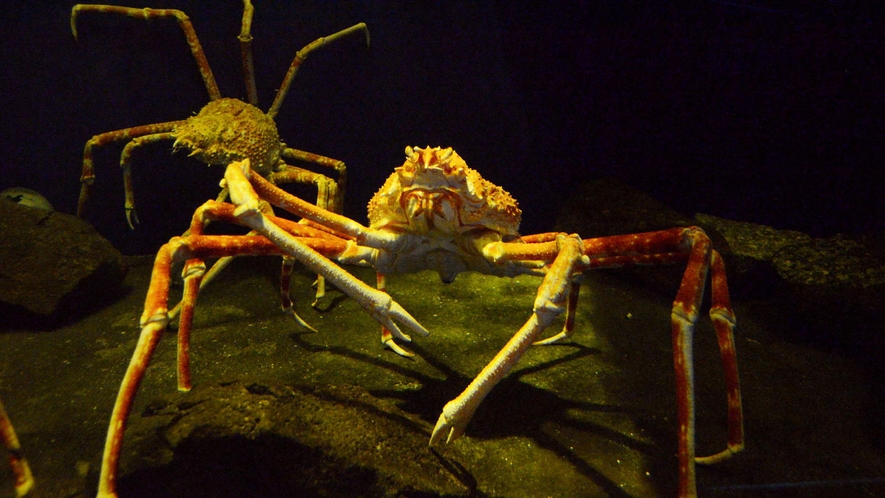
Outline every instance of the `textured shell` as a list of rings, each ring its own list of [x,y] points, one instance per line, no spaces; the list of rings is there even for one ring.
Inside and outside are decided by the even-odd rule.
[[[517,235],[521,216],[516,200],[502,188],[486,180],[475,170],[468,167],[465,161],[451,148],[429,147],[423,149],[406,147],[406,162],[396,170],[369,202],[369,218],[372,228],[389,228],[415,232],[424,232],[434,229],[452,235],[480,228],[491,229],[505,237]]]
[[[256,107],[237,99],[222,98],[212,101],[202,108],[198,114],[189,118],[175,130],[176,138],[174,148],[182,147],[191,150],[191,155],[210,165],[226,165],[234,161],[249,158],[253,169],[263,176],[272,172],[280,161],[280,153],[282,146],[276,126],[273,120]]]

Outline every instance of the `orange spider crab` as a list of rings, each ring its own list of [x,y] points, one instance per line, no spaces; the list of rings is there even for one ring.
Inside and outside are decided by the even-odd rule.
[[[28,463],[22,454],[20,444],[14,429],[2,402],[0,399],[0,439],[8,454],[8,460],[14,477],[17,496],[22,497],[29,493],[34,486],[35,482]]]
[[[528,274],[543,277],[530,318],[459,396],[445,405],[430,438],[430,444],[459,438],[481,401],[533,344],[548,344],[569,338],[573,332],[580,276],[584,270],[638,264],[686,263],[686,269],[671,312],[678,404],[679,496],[695,496],[695,463],[713,463],[727,458],[743,448],[742,408],[733,334],[734,316],[730,303],[723,261],[701,228],[692,227],[637,234],[585,239],[561,232],[522,236],[517,233],[521,213],[514,199],[501,188],[485,180],[451,148],[406,148],[406,162],[396,169],[369,203],[369,227],[286,193],[252,170],[248,159],[227,165],[224,182],[229,190],[232,203],[208,201],[195,212],[189,236],[175,237],[158,251],[145,304],[139,341],[122,383],[112,415],[103,458],[99,497],[114,496],[122,437],[136,391],[156,345],[169,320],[167,302],[172,262],[186,260],[183,305],[179,326],[179,390],[190,390],[188,342],[199,283],[205,270],[204,259],[221,256],[284,254],[324,277],[366,309],[382,326],[382,341],[395,349],[393,338],[410,341],[393,320],[424,336],[429,333],[383,290],[384,274],[432,269],[449,282],[461,271],[474,271],[501,276]],[[728,448],[710,457],[695,457],[692,337],[709,271],[712,281],[712,305],[710,314],[716,331],[725,372],[728,401]],[[241,236],[206,236],[201,231],[206,219],[247,226],[255,232]],[[377,269],[379,289],[371,288],[335,263],[370,266]],[[535,340],[561,312],[566,311],[564,330],[546,340]],[[301,222],[275,217],[261,207],[265,201],[303,218]]]
[[[77,215],[84,218],[94,178],[93,148],[114,142],[126,141],[120,161],[124,177],[126,218],[131,228],[138,223],[131,172],[132,154],[138,147],[166,140],[174,140],[173,148],[190,150],[190,155],[209,165],[222,165],[248,158],[257,172],[275,184],[294,183],[315,184],[318,189],[318,205],[340,213],[346,178],[346,168],[342,161],[288,147],[280,139],[274,120],[301,64],[312,51],[353,33],[362,32],[369,44],[369,33],[365,24],[361,23],[310,43],[297,52],[267,113],[259,110],[252,58],[251,40],[251,23],[254,10],[250,0],[243,0],[244,10],[239,37],[248,103],[232,98],[222,98],[207,59],[189,17],[181,10],[167,9],[135,8],[109,5],[79,4],[73,7],[70,21],[73,34],[77,39],[76,17],[85,12],[101,12],[145,19],[174,18],[182,29],[211,100],[196,115],[186,119],[131,127],[95,135],[85,144]],[[286,159],[316,164],[337,171],[337,181],[320,174],[286,164]],[[226,198],[226,192],[222,191],[219,200]]]

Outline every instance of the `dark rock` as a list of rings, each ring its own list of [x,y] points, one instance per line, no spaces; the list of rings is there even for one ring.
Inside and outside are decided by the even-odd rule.
[[[812,239],[806,243],[785,247],[773,256],[772,262],[783,280],[788,302],[797,316],[796,334],[829,345],[837,345],[860,354],[867,348],[885,346],[885,331],[881,328],[885,315],[885,252],[865,243],[863,238],[854,238],[838,235],[824,239]]]
[[[729,285],[733,298],[740,300],[769,300],[787,311],[795,339],[839,347],[852,353],[862,353],[870,348],[879,350],[885,345],[885,335],[881,326],[885,318],[885,237],[872,235],[852,237],[841,235],[824,239],[815,239],[804,233],[725,219],[703,214],[688,218],[644,194],[614,180],[605,179],[586,183],[572,199],[567,200],[557,225],[560,230],[580,233],[584,237],[609,235],[661,229],[676,226],[699,225],[706,231],[726,261]],[[653,289],[665,293],[674,291],[682,269],[674,267],[672,271],[637,268],[624,273]]]
[[[302,496],[432,496],[469,494],[470,486],[442,454],[428,447],[429,425],[416,416],[399,411],[392,402],[378,399],[356,386],[295,387],[275,383],[233,383],[197,387],[187,395],[173,394],[151,402],[142,415],[130,418],[120,495],[145,497]]]
[[[675,210],[618,180],[611,178],[603,178],[583,183],[572,197],[566,200],[555,225],[557,231],[577,233],[586,238],[645,232],[697,225],[701,226],[713,242],[714,246],[725,258],[727,266],[731,265],[729,244],[723,236],[719,234],[715,227],[699,221]],[[646,267],[619,269],[615,271],[636,280],[660,293],[674,297],[683,272],[682,268],[675,266]]]
[[[696,224],[691,218],[638,191],[615,179],[603,178],[598,180],[584,183],[576,190],[576,194],[566,200],[555,225],[556,230],[579,234],[585,238],[651,231]]]
[[[779,230],[758,224],[728,220],[710,215],[698,213],[694,217],[700,225],[714,229],[726,240],[729,249],[726,259],[730,290],[733,296],[739,299],[766,299],[775,295],[783,286],[783,278],[775,267],[774,262],[775,255],[784,248],[808,243],[813,239],[808,235],[797,231]]]
[[[118,296],[126,270],[122,255],[90,225],[71,215],[24,206],[13,202],[1,201],[0,206],[0,307],[4,313],[4,326],[16,321],[24,321],[39,326],[48,326],[61,320],[70,319],[103,304]]]

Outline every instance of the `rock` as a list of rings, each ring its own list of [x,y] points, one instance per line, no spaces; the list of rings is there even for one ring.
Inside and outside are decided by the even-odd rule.
[[[689,217],[674,210],[653,198],[615,179],[603,178],[598,180],[583,183],[576,191],[575,195],[566,200],[555,224],[555,230],[581,234],[585,238],[652,231],[681,226],[689,226],[697,223]]]
[[[774,260],[775,255],[784,248],[808,243],[813,239],[808,235],[797,231],[779,230],[758,224],[728,220],[710,215],[698,213],[694,217],[700,225],[713,228],[725,239],[729,249],[726,261],[730,290],[733,296],[739,299],[766,299],[775,295],[783,286],[783,278],[775,267]]]
[[[712,240],[715,248],[724,256],[727,266],[731,266],[729,244],[714,227],[704,224],[613,178],[602,178],[597,180],[582,183],[572,197],[566,200],[555,224],[555,230],[579,234],[584,238],[636,233],[700,225]],[[674,297],[684,269],[675,266],[644,266],[613,270],[663,294]]]
[[[776,229],[756,224],[732,221],[698,213],[696,219],[714,227],[728,240],[733,255],[729,278],[736,273],[742,282],[757,281],[752,286],[758,289],[770,289],[766,292],[742,293],[743,298],[773,297],[778,304],[789,311],[795,337],[831,345],[840,345],[854,352],[882,341],[881,324],[885,315],[885,247],[873,237],[837,235],[829,238],[814,238],[800,232]]]
[[[38,326],[49,326],[61,320],[70,319],[107,302],[118,295],[126,270],[122,255],[89,224],[71,215],[26,206],[0,199],[0,282],[0,308],[3,312],[5,325],[22,320]]]
[[[172,394],[151,402],[141,416],[131,416],[122,465],[121,494],[144,497],[299,496],[450,496],[470,494],[470,485],[443,456],[451,447],[438,452],[427,447],[430,425],[414,415],[402,412],[392,402],[376,398],[358,386],[322,386],[300,387],[271,382],[236,382],[198,387],[186,395]]]
[[[885,331],[881,328],[885,320],[885,252],[868,243],[865,238],[838,235],[824,239],[812,239],[804,243],[785,247],[773,255],[772,262],[784,283],[785,305],[790,306],[796,316],[795,334],[824,344],[839,346],[854,353],[864,353],[867,348],[881,349],[885,344]]]
[[[702,214],[689,218],[615,180],[605,179],[586,183],[566,202],[557,224],[558,229],[588,236],[610,235],[668,228],[674,226],[699,225],[706,231],[726,261],[730,291],[734,299],[749,301],[764,300],[784,312],[796,339],[837,346],[852,353],[862,354],[867,348],[882,349],[885,345],[885,336],[881,325],[885,320],[885,238],[882,234],[852,237],[843,235],[820,239],[796,231],[784,230]],[[669,271],[637,268],[624,273],[657,291],[671,295],[683,268]]]

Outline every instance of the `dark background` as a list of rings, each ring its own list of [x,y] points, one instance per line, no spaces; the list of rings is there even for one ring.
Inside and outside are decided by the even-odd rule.
[[[883,230],[882,162],[885,101],[885,22],[869,7],[876,2],[743,0],[695,2],[693,8],[664,7],[657,2],[306,2],[254,1],[253,46],[261,106],[265,111],[296,51],[311,41],[362,21],[368,24],[373,40],[368,51],[358,36],[317,51],[304,64],[277,119],[281,135],[289,146],[342,159],[349,167],[346,214],[365,223],[365,203],[402,159],[405,145],[453,146],[472,167],[513,194],[524,209],[523,233],[549,230],[564,199],[583,181],[612,175],[686,213],[701,212],[824,236]],[[181,32],[173,20],[146,21],[96,13],[79,18],[79,43],[69,30],[70,2],[7,2],[0,23],[0,189],[17,185],[41,191],[61,212],[75,212],[84,143],[94,134],[130,126],[186,118],[207,102],[206,92]],[[171,152],[171,142],[140,150],[135,159],[135,186],[141,225],[132,233],[125,224],[118,145],[105,147],[96,154],[97,180],[88,218],[125,253],[153,253],[166,239],[183,231],[195,207],[217,193],[221,171]],[[244,98],[238,40],[242,7],[239,1],[141,0],[129,6],[182,9],[191,17],[224,96]]]

